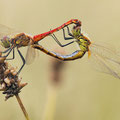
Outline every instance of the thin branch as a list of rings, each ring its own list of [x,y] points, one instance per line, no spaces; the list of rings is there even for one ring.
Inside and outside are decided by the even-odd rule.
[[[21,108],[26,119],[26,120],[30,120],[27,112],[20,98],[18,94],[16,95],[15,95],[18,102]]]

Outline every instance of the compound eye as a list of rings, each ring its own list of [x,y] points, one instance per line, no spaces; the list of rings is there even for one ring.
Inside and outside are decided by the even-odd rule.
[[[5,48],[9,48],[10,46],[10,38],[8,37],[4,37],[4,38],[0,40],[0,44]]]

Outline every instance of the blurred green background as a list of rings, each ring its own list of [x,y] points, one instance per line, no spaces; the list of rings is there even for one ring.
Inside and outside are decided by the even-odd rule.
[[[27,33],[34,34],[42,33],[59,26],[64,23],[71,19],[78,19],[82,21],[82,28],[89,36],[91,40],[95,42],[97,41],[109,43],[116,46],[116,48],[119,48],[120,32],[120,0],[0,0],[0,23]],[[102,73],[93,70],[89,64],[89,60],[86,54],[83,58],[72,62],[67,62],[63,72],[62,83],[59,89],[57,97],[57,102],[55,116],[54,120],[120,120],[120,81],[112,76]],[[41,52],[39,52],[40,54],[38,59],[32,64],[28,66],[26,65],[22,71],[20,75],[23,79],[21,80],[24,82],[28,82],[28,84],[22,91],[20,95],[27,110],[31,119],[34,120],[42,120],[44,112],[44,108],[46,103],[48,82],[50,78],[50,63],[52,58],[48,56]],[[15,98],[14,97],[10,99],[6,102],[4,100],[4,96],[1,92],[0,97],[0,120],[24,120],[24,117]],[[51,39],[53,38],[48,37],[41,42],[45,47],[54,49],[58,48],[57,44]],[[22,63],[17,53],[14,62],[14,66],[20,66]],[[60,36],[61,41],[64,42],[61,32],[57,32],[58,36]],[[21,50],[25,56],[26,48],[21,48]]]

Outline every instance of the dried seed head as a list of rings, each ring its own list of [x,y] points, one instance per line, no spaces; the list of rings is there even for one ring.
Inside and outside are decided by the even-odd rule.
[[[0,91],[4,91],[6,89],[2,88],[2,87],[1,85],[0,87]]]
[[[13,72],[12,73],[13,76],[17,75],[17,72],[15,71]]]
[[[0,52],[0,56],[2,56],[2,52]]]
[[[8,63],[9,62],[5,62],[5,66],[7,70],[9,65]]]
[[[8,87],[9,86],[11,85],[11,82],[9,78],[8,77],[4,79],[4,80]]]
[[[18,83],[20,83],[22,79],[22,77],[18,78]]]
[[[12,67],[9,67],[8,63],[6,62],[2,62],[4,63],[0,63],[0,82],[1,86],[0,87],[0,91],[3,91],[3,94],[6,94],[5,99],[6,100],[11,97],[13,97],[13,96],[18,94],[19,92],[20,94],[20,90],[26,85],[28,84],[26,83],[21,83],[21,79],[23,78],[19,78],[17,74],[16,69]]]
[[[8,68],[12,71],[13,71],[17,70],[13,67]]]
[[[6,57],[0,57],[0,63],[3,63],[5,61]]]
[[[5,89],[6,88],[6,84],[4,83],[1,84],[2,89]]]
[[[4,73],[6,76],[9,72],[10,74],[10,70],[8,69],[6,69]]]
[[[10,71],[11,73],[15,72],[15,69],[11,69]]]
[[[18,87],[22,88],[28,84],[29,83],[22,83],[18,85],[20,86]]]

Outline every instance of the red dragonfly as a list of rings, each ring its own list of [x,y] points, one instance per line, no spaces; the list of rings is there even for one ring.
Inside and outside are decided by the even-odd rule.
[[[37,45],[39,41],[40,41],[47,36],[48,36],[54,33],[55,32],[56,32],[71,24],[75,24],[81,26],[81,22],[77,19],[72,19],[62,25],[54,29],[44,33],[33,36],[27,35],[27,34],[15,31],[12,29],[6,26],[2,25],[0,25],[0,40],[1,44],[4,48],[8,48],[4,51],[0,51],[3,53],[6,53],[6,55],[1,57],[8,57],[8,56],[13,50],[13,57],[5,60],[11,60],[15,58],[15,53],[14,49],[17,48],[18,53],[20,56],[23,62],[22,66],[21,67],[18,72],[18,75],[24,66],[26,64],[24,63],[30,64],[32,60],[29,59],[33,59],[35,56],[34,50],[30,49],[33,48],[30,46],[35,44]],[[24,46],[29,46],[28,49],[26,57],[29,60],[25,60],[22,54],[19,49],[21,47],[26,47]],[[73,43],[73,41],[65,45],[64,46],[68,45],[72,43]]]
[[[92,67],[96,67],[94,68],[98,70],[98,71],[106,73],[112,75],[117,78],[120,79],[120,55],[119,53],[115,51],[115,47],[113,46],[108,46],[108,43],[107,45],[99,43],[95,43],[91,42],[89,38],[88,38],[82,33],[81,32],[81,26],[77,25],[75,25],[72,30],[72,33],[70,33],[69,28],[67,25],[68,34],[69,34],[71,38],[69,38],[70,39],[74,39],[74,43],[75,42],[78,44],[79,48],[80,49],[76,51],[71,54],[66,55],[62,55],[54,52],[52,51],[50,51],[39,45],[33,44],[35,45],[32,45],[33,48],[38,49],[51,56],[64,61],[68,61],[77,59],[82,58],[88,51],[88,55],[91,59],[89,60],[93,63]],[[56,36],[53,33],[53,38],[57,41],[60,46],[61,46],[61,44],[58,40]],[[64,39],[68,39],[65,36],[64,27],[63,29],[63,35]]]

